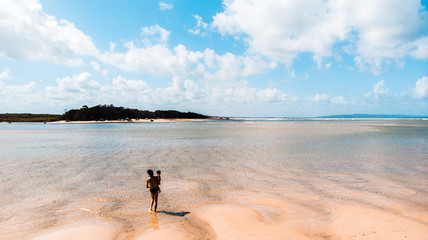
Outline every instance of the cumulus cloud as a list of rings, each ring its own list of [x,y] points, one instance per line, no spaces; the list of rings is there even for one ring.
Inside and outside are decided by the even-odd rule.
[[[380,96],[387,94],[389,91],[389,89],[384,87],[386,84],[384,80],[381,80],[373,86],[373,90],[370,92],[365,94],[366,97],[373,97],[378,98]]]
[[[273,88],[269,88],[267,89],[259,90],[256,95],[257,99],[264,103],[273,102],[284,102],[288,101],[288,95],[277,89]]]
[[[3,100],[12,99],[16,101],[16,97],[21,97],[25,94],[29,93],[31,90],[35,88],[37,84],[33,81],[28,83],[24,85],[10,85],[6,84],[1,80],[8,80],[13,79],[8,68],[5,68],[0,74],[0,95]]]
[[[343,105],[348,103],[346,99],[344,97],[340,96],[336,97],[331,98],[331,103],[341,105]]]
[[[159,9],[162,10],[169,10],[173,9],[173,4],[169,4],[164,2],[159,2]]]
[[[180,73],[190,73],[193,65],[200,57],[197,55],[202,55],[198,52],[188,52],[186,48],[182,45],[178,45],[172,52],[169,48],[160,44],[143,48],[139,48],[131,44],[127,44],[127,52],[123,53],[114,52],[104,53],[101,59],[104,63],[111,64],[123,70],[137,72],[148,73],[157,76],[174,76]]]
[[[64,19],[58,20],[54,17],[44,13],[43,9],[38,0],[2,0],[0,3],[0,55],[12,59],[20,59],[42,61],[46,61],[57,64],[74,65],[82,64],[81,55],[87,55],[97,56],[98,51],[94,45],[91,38],[74,26],[74,24]]]
[[[410,51],[411,56],[415,58],[416,59],[424,59],[428,58],[428,36],[426,37],[422,37],[409,44]]]
[[[24,86],[19,86],[21,90],[17,92],[18,86],[5,86],[0,81],[0,94],[7,94],[11,100],[18,92],[21,96],[26,92],[25,98],[38,96],[39,101],[55,104],[61,109],[65,107],[107,103],[141,108],[142,106],[180,108],[189,108],[200,105],[207,109],[212,108],[214,112],[217,106],[227,107],[234,106],[238,104],[254,105],[278,103],[286,103],[290,100],[287,94],[275,88],[258,89],[246,86],[246,83],[237,83],[236,85],[227,87],[201,85],[193,80],[173,77],[167,86],[162,88],[154,88],[142,80],[129,79],[123,76],[119,76],[112,78],[110,83],[102,84],[100,82],[93,80],[90,74],[86,72],[58,79],[55,85],[47,87],[41,92],[34,94],[28,92],[35,87],[35,82]]]
[[[12,78],[10,75],[10,70],[7,68],[6,68],[1,72],[0,73],[0,80],[7,80]]]
[[[360,70],[369,70],[376,74],[384,71],[390,60],[400,59],[408,56],[421,59],[427,59],[428,40],[423,29],[427,22],[427,11],[422,8],[420,1],[416,0],[400,0],[392,2],[387,0],[372,1],[368,0],[353,0],[349,1],[333,0],[319,0],[309,1],[291,0],[287,1],[277,0],[264,1],[250,0],[230,0],[224,2],[224,11],[216,15],[212,24],[223,34],[228,34],[241,37],[249,46],[249,51],[255,52],[286,64],[290,66],[300,53],[310,53],[314,55],[314,60],[320,68],[321,58],[330,57],[334,51],[356,55],[355,61]],[[345,51],[341,48],[345,44]]]
[[[30,82],[23,85],[10,85],[3,82],[2,80],[6,80],[13,79],[10,75],[10,69],[4,69],[0,74],[0,103],[5,111],[9,107],[15,105],[20,105],[33,104],[38,101],[32,101],[35,99],[31,92],[37,85],[35,82]],[[10,109],[15,112],[16,112],[16,109]],[[19,99],[19,101],[16,100]]]
[[[415,97],[418,98],[424,98],[428,97],[428,77],[425,77],[425,76],[421,78],[416,82],[416,86],[413,91]]]
[[[208,24],[204,22],[201,16],[197,15],[193,15],[197,22],[196,26],[192,29],[189,29],[188,32],[192,34],[202,36],[206,36],[208,35],[207,31],[208,27]]]
[[[128,93],[137,92],[141,92],[146,90],[150,88],[147,83],[141,80],[129,80],[122,76],[118,76],[118,77],[112,79],[112,82],[111,89],[115,91],[123,91]]]
[[[56,80],[57,86],[50,86],[45,89],[48,97],[55,99],[82,99],[82,98],[86,99],[90,99],[96,95],[97,95],[101,87],[100,83],[96,81],[91,79],[91,75],[87,72],[83,72],[83,73],[65,77],[66,78],[58,79]]]
[[[329,112],[346,107],[346,111],[354,111],[360,109],[365,103],[373,106],[374,102],[363,102],[370,99],[365,99],[361,102],[349,100],[342,96],[332,97],[326,94],[318,94],[308,97],[298,97],[290,95],[279,89],[271,87],[262,89],[249,86],[247,82],[243,81],[223,85],[219,84],[215,85],[203,84],[195,80],[177,77],[172,77],[167,86],[155,88],[142,79],[131,79],[120,75],[112,78],[110,82],[97,82],[87,71],[82,73],[57,79],[55,84],[36,92],[36,83],[32,82],[22,85],[8,85],[0,80],[0,103],[6,106],[4,111],[10,111],[7,109],[22,109],[19,111],[29,111],[42,102],[51,111],[61,112],[65,108],[79,107],[83,105],[112,104],[127,107],[161,109],[167,108],[188,111],[197,111],[201,109],[208,114],[217,114],[233,116],[248,116],[258,112],[258,116],[272,116],[272,108],[276,112],[275,116],[286,114],[298,116],[307,116],[322,115]],[[415,97],[423,98],[428,96],[428,77],[423,77],[417,81],[414,91]],[[385,86],[385,81],[380,81],[373,86],[373,90],[367,96],[376,98],[388,94],[389,90]],[[292,112],[286,111],[291,107],[300,109]],[[414,107],[414,102],[405,102],[410,107]],[[398,98],[393,101],[402,103],[402,99]],[[16,103],[17,98],[23,100]]]
[[[118,76],[112,80],[112,84],[102,87],[103,94],[107,97],[115,96],[115,99],[133,99],[133,104],[138,103],[144,105],[168,105],[197,104],[204,104],[213,105],[222,104],[253,103],[283,102],[287,101],[287,94],[277,89],[272,88],[259,90],[243,85],[223,88],[219,87],[211,87],[207,86],[201,87],[197,82],[188,79],[184,80],[175,76],[166,88],[151,88],[148,84],[141,80],[129,80],[122,76]]]
[[[312,99],[313,102],[320,103],[325,103],[329,101],[330,100],[330,96],[325,94],[316,94]]]
[[[153,25],[153,26],[141,28],[142,32],[140,33],[144,36],[150,37],[154,38],[151,40],[147,38],[144,39],[146,44],[151,45],[153,42],[161,44],[166,44],[169,39],[170,33],[170,32],[163,28],[157,25]]]
[[[314,103],[318,106],[322,105],[331,107],[332,105],[339,106],[347,105],[349,104],[349,100],[348,102],[345,97],[341,96],[332,97],[326,94],[317,94],[314,96],[309,98],[305,98],[308,103]],[[300,100],[304,102],[305,102],[305,99]]]
[[[31,82],[24,85],[7,85],[0,81],[0,95],[4,96],[13,97],[18,97],[23,95],[24,94],[29,92],[36,87],[37,84],[35,82]]]
[[[152,95],[154,100],[159,101],[164,104],[166,103],[171,104],[177,104],[175,105],[186,103],[193,103],[195,104],[202,101],[205,94],[205,90],[200,90],[198,84],[191,80],[183,80],[179,78],[175,77],[172,81],[169,87],[163,88],[159,88],[152,91]]]
[[[156,25],[142,28],[142,36],[153,36],[158,35],[161,37],[154,39],[142,39],[141,41],[145,43],[150,42],[142,47],[135,46],[138,45],[132,41],[125,44],[126,52],[117,52],[113,49],[101,55],[100,60],[105,63],[113,65],[123,70],[137,72],[148,73],[157,76],[165,76],[185,78],[193,78],[210,80],[231,81],[240,76],[248,76],[264,72],[267,69],[275,68],[277,64],[271,61],[267,61],[259,55],[248,55],[240,56],[230,53],[226,53],[222,55],[215,54],[214,50],[208,49],[201,51],[190,51],[184,45],[180,44],[171,49],[166,43],[169,35],[168,31]]]

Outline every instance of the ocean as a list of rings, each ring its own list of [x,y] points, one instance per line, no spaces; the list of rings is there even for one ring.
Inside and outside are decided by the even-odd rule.
[[[117,239],[132,239],[147,232],[174,225],[196,239],[215,239],[216,227],[209,228],[192,213],[205,206],[230,203],[242,198],[257,197],[277,199],[310,212],[307,218],[318,221],[330,221],[336,203],[354,204],[409,218],[427,226],[428,192],[428,119],[341,119],[246,119],[237,121],[178,122],[174,123],[95,123],[87,124],[57,123],[0,123],[0,239],[31,239],[65,226],[90,223],[106,223],[119,230]],[[162,171],[162,181],[157,218],[147,213],[150,197],[145,185],[148,168]],[[267,222],[283,221],[278,214],[267,206],[258,204],[255,208]],[[321,235],[311,234],[307,228],[305,235],[321,239]]]

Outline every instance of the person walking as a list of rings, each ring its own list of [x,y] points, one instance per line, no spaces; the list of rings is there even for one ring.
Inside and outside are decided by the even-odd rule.
[[[153,170],[150,169],[146,171],[148,172],[149,178],[147,178],[146,184],[146,188],[150,188],[151,200],[149,212],[151,213],[157,211],[158,199],[158,197],[160,189],[159,187],[160,183],[160,173],[159,171],[158,176],[154,176],[154,174]]]

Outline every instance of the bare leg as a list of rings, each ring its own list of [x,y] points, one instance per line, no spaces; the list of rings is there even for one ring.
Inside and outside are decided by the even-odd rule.
[[[153,198],[150,203],[150,207],[149,212],[152,212],[153,210],[153,206],[155,201],[154,200]]]
[[[157,210],[158,198],[158,191],[155,195],[154,193],[154,199],[151,200],[154,201],[154,212],[158,211]]]
[[[149,212],[153,212],[153,206],[155,202],[155,194],[154,194],[151,192],[150,191],[151,195],[151,199]]]

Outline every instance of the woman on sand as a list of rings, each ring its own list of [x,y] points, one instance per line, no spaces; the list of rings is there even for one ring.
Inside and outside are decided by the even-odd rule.
[[[158,172],[158,176],[154,176],[153,170],[149,169],[147,172],[149,176],[149,178],[147,178],[146,184],[146,188],[150,188],[151,200],[149,212],[156,212],[157,208],[158,199],[158,195],[160,190],[159,186],[160,184],[160,175]]]

